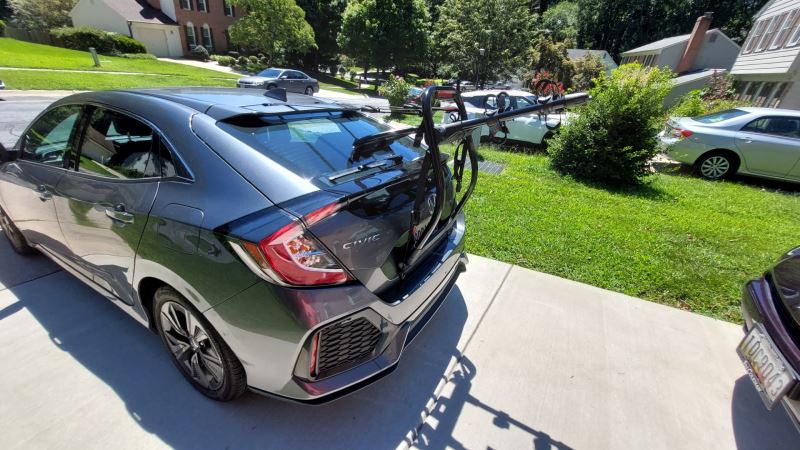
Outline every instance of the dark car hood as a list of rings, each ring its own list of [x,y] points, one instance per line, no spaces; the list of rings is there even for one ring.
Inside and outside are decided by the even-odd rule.
[[[776,290],[786,308],[791,314],[796,323],[800,326],[800,247],[786,254],[786,256],[771,270],[772,280]]]

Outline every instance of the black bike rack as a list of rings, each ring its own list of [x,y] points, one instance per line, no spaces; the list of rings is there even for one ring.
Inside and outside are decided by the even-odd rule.
[[[354,142],[354,154],[382,146],[402,137],[415,135],[414,145],[421,146],[423,138],[427,147],[424,157],[414,206],[411,216],[411,229],[405,263],[402,269],[413,267],[414,263],[425,251],[442,218],[445,190],[445,170],[442,164],[440,144],[458,142],[453,159],[453,177],[457,194],[461,191],[467,157],[470,163],[470,180],[465,192],[448,218],[448,224],[443,229],[449,229],[450,222],[454,221],[474,192],[478,176],[478,156],[472,137],[473,131],[485,125],[489,127],[491,134],[506,130],[505,122],[521,116],[535,114],[544,115],[557,110],[587,102],[591,98],[585,93],[576,93],[559,97],[555,95],[539,98],[536,105],[515,109],[508,109],[503,102],[510,97],[505,91],[487,95],[484,104],[492,95],[497,98],[497,109],[477,118],[469,119],[464,102],[460,94],[453,86],[429,86],[421,97],[421,106],[407,106],[400,108],[383,108],[365,107],[361,109],[368,112],[391,112],[421,115],[423,121],[419,127],[392,130],[361,138]],[[420,233],[421,207],[429,186],[427,173],[433,168],[433,183],[435,187],[435,198],[432,215],[424,230]],[[452,92],[456,110],[434,106],[440,92]],[[435,110],[445,110],[457,115],[457,120],[444,124],[435,124],[433,115]]]

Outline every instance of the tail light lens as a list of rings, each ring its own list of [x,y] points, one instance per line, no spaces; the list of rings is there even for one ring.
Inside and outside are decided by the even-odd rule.
[[[305,286],[338,284],[353,280],[350,276],[327,250],[310,235],[303,223],[296,221],[283,227],[276,232],[257,243],[243,242],[242,246],[250,257],[266,275],[273,279],[290,285]],[[334,205],[328,205],[307,215],[304,219],[309,226],[335,213],[339,209]]]
[[[694,134],[692,131],[684,129],[676,128],[672,128],[669,134],[672,137],[680,139],[687,138],[693,135]]]

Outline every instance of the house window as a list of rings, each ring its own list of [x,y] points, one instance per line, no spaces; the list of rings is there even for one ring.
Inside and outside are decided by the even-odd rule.
[[[207,0],[197,0],[197,7],[198,11],[204,12],[208,12],[208,9]]]
[[[791,28],[796,18],[798,11],[796,9],[782,15],[783,19],[779,30],[770,44],[769,49],[772,50],[779,48],[783,45],[787,34]]]
[[[201,30],[202,36],[202,44],[210,53],[213,52],[213,40],[212,36],[211,29],[207,24],[204,24]]]
[[[188,10],[192,10],[192,0],[180,0],[180,5],[181,9]]]
[[[784,95],[788,90],[792,83],[790,82],[784,82],[779,85],[775,91],[774,95],[772,97],[765,106],[772,108],[775,108],[779,107],[781,102]]]
[[[774,35],[777,30],[779,20],[777,16],[773,16],[773,17],[769,19],[766,27],[766,31],[762,37],[759,41],[754,51],[759,52],[763,51],[767,46],[769,42]]]
[[[223,0],[224,12],[225,16],[234,17],[235,15],[234,6],[230,4],[231,3],[227,0]]]
[[[197,45],[197,41],[195,32],[195,28],[191,22],[188,22],[185,28],[186,30],[186,36],[188,47],[190,51],[194,49]]]
[[[753,102],[753,106],[759,107],[764,106],[766,102],[773,90],[776,86],[776,83],[772,82],[765,82],[755,96]]]
[[[742,52],[744,54],[750,53],[755,45],[760,39],[763,33],[766,21],[760,19],[755,25],[747,39],[744,48]]]
[[[786,47],[793,47],[797,45],[800,40],[800,14],[799,14],[789,34],[789,38],[787,42]]]

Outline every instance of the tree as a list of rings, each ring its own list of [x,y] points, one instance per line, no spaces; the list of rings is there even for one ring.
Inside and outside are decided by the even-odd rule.
[[[691,32],[695,19],[707,11],[713,11],[715,14],[712,26],[721,28],[730,38],[741,43],[752,25],[752,17],[768,0],[673,0],[668,2],[648,0],[576,0],[579,8],[578,23],[578,46],[584,48],[605,49],[613,55],[659,39]]]
[[[541,26],[549,31],[556,41],[565,42],[568,47],[572,48],[576,45],[578,32],[578,17],[579,9],[578,4],[572,1],[563,1],[546,10],[542,15]]]
[[[588,53],[573,63],[575,70],[572,80],[572,85],[575,90],[580,91],[586,91],[594,87],[594,80],[606,72],[606,68],[601,58],[594,54]]]
[[[441,73],[460,78],[478,78],[482,81],[501,78],[506,79],[519,74],[525,67],[532,34],[532,27],[536,20],[536,15],[530,12],[529,6],[516,0],[444,0],[439,11],[439,19],[434,28],[434,40],[437,44],[437,54],[442,58]],[[484,49],[484,55],[480,56],[480,49]]]
[[[230,38],[233,43],[249,47],[253,47],[264,53],[271,63],[283,60],[287,53],[295,52],[302,53],[316,47],[314,40],[314,31],[305,19],[305,13],[294,0],[230,0],[231,3],[248,12],[230,27]]]
[[[13,14],[13,20],[19,26],[31,30],[49,31],[51,29],[71,25],[71,20],[68,14],[78,1],[76,0],[8,0],[8,4]]]
[[[346,6],[346,0],[332,0],[328,1],[318,0],[297,0],[297,4],[304,10],[306,20],[314,31],[316,44],[316,48],[303,55],[299,55],[303,62],[303,66],[310,69],[317,70],[320,65],[330,66],[336,63],[339,57],[340,50],[336,40],[341,27],[342,15]]]
[[[565,87],[570,87],[575,70],[575,68],[568,56],[566,45],[562,42],[555,42],[549,34],[544,34],[535,40],[529,52],[530,58],[529,68],[530,72],[525,77],[530,80],[536,75],[534,74],[545,71],[553,77],[555,81],[563,83]]]
[[[403,69],[408,66],[421,61],[425,58],[429,42],[428,37],[429,15],[427,6],[423,0],[350,0],[343,14],[342,27],[337,40],[344,53],[360,62],[366,71],[367,67]]]

